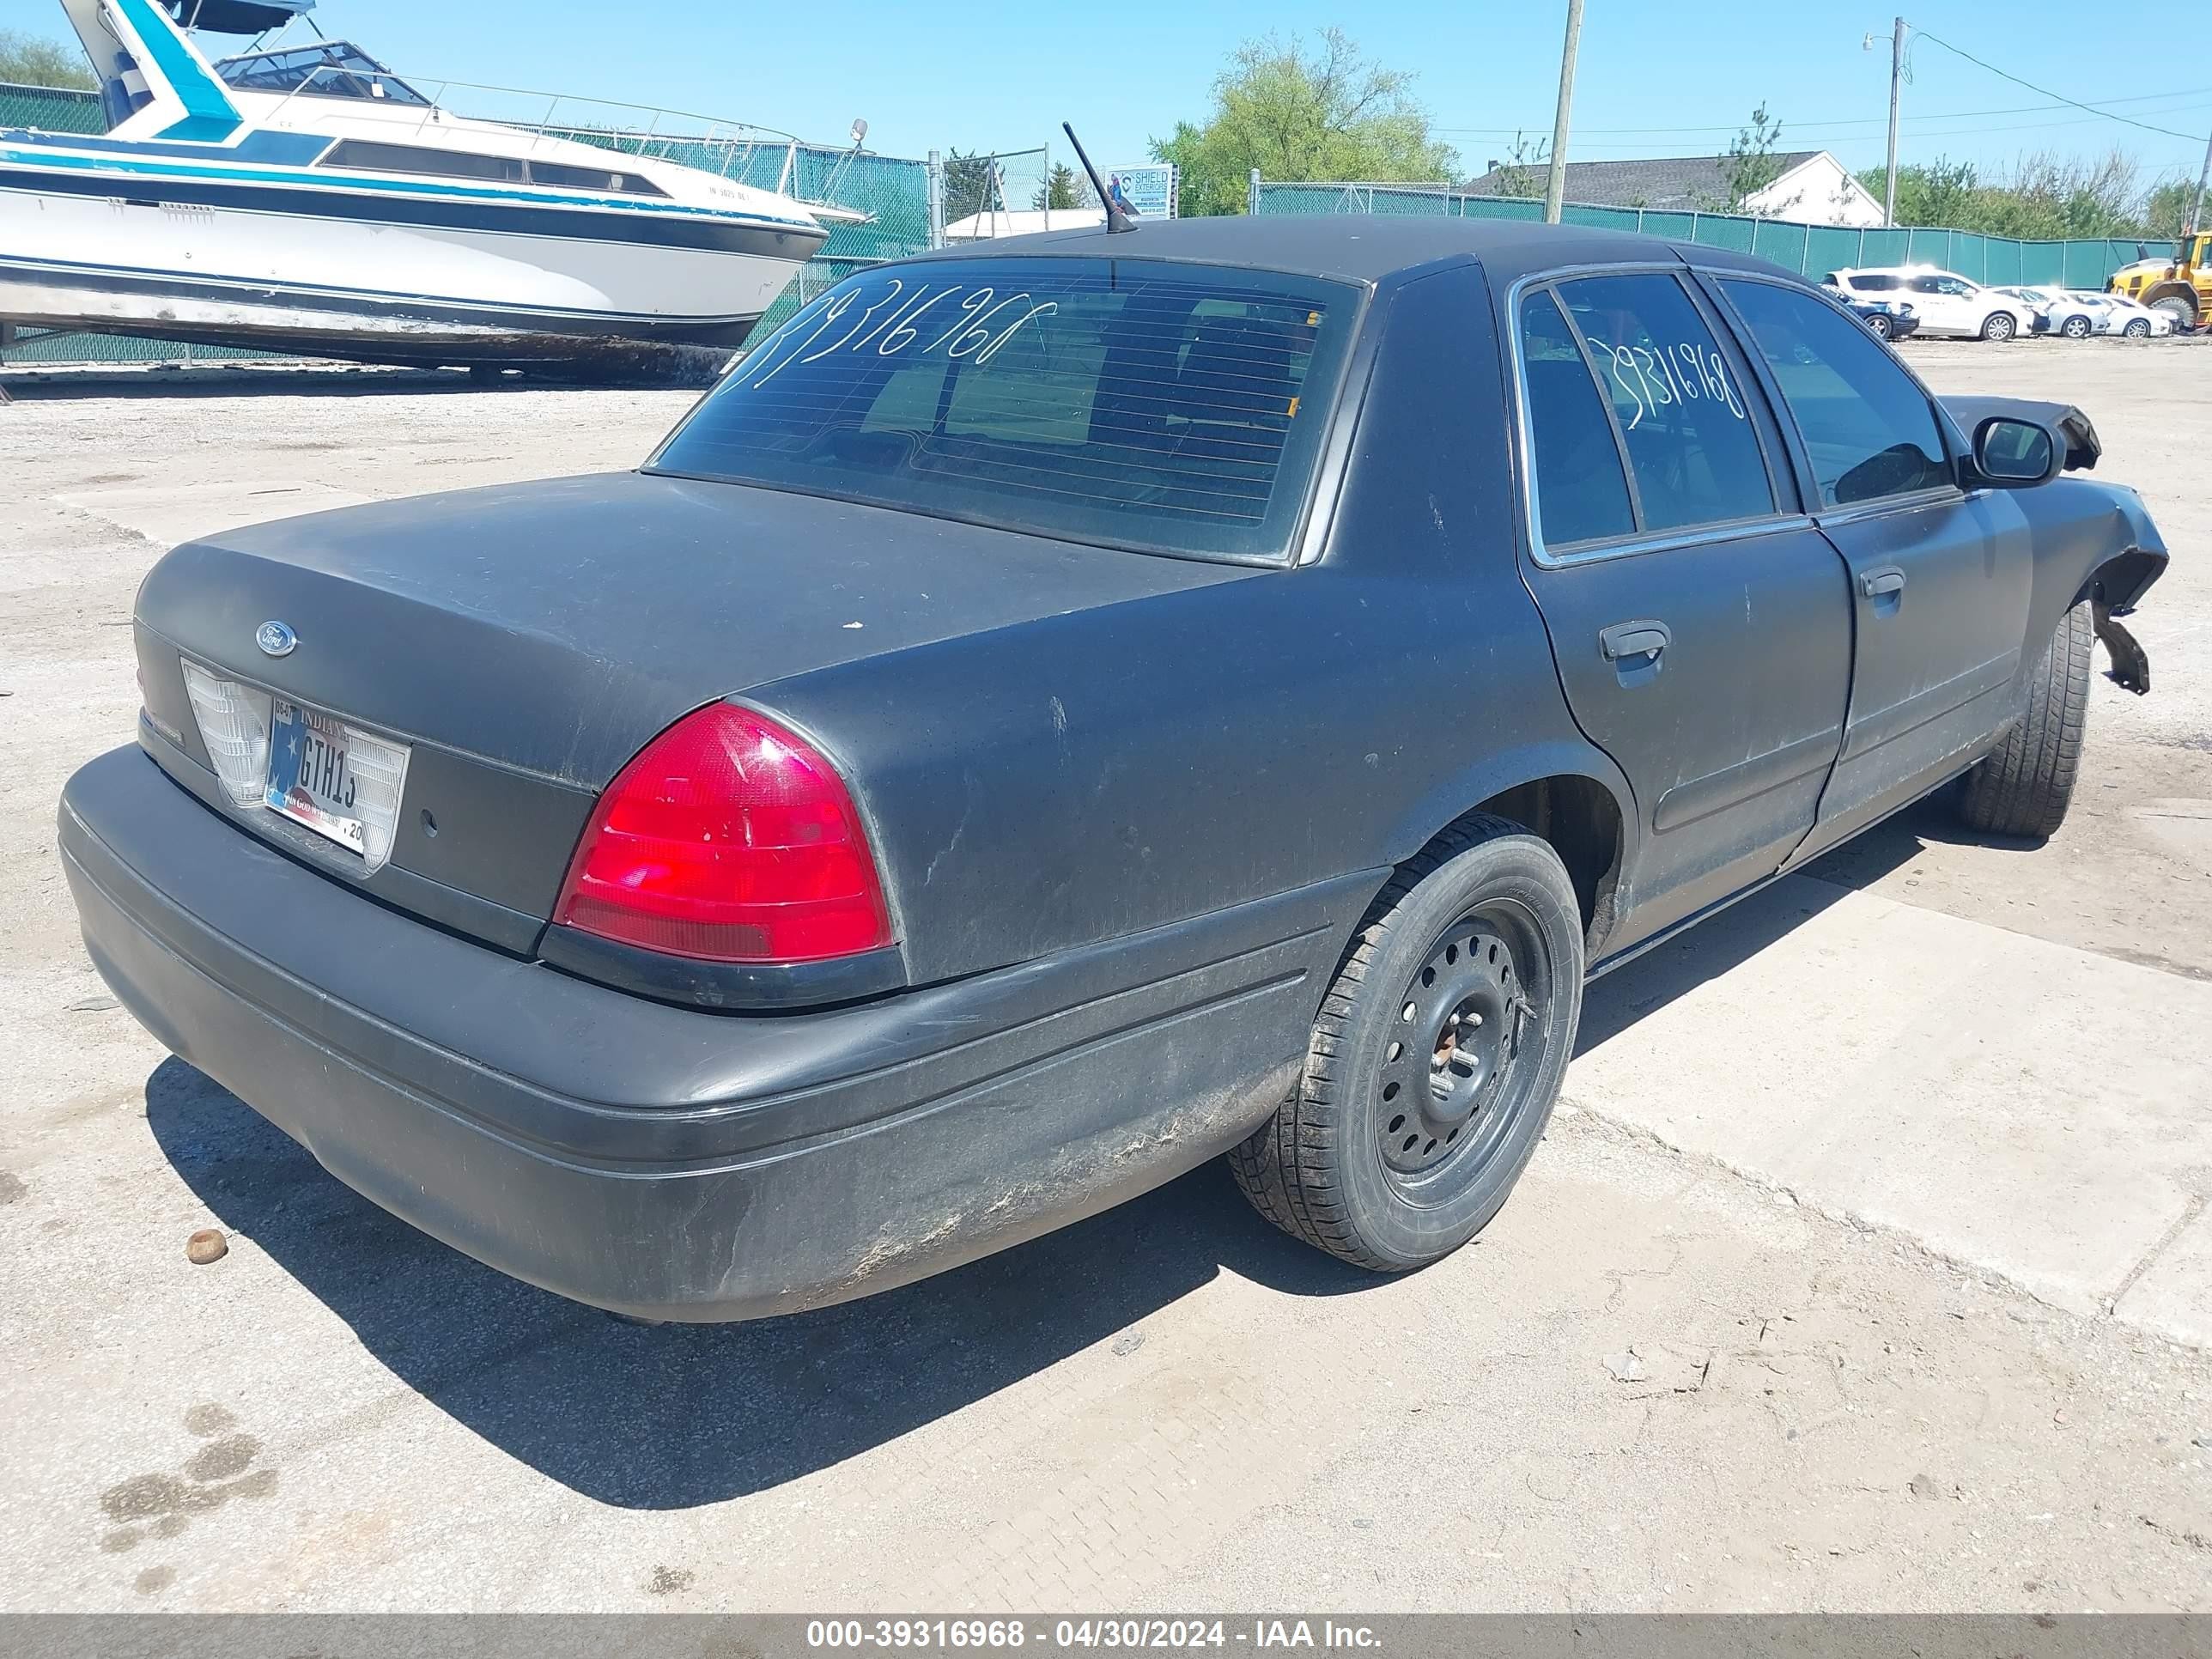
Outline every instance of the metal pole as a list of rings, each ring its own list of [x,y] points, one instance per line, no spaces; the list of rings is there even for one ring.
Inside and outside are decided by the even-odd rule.
[[[1044,180],[1043,221],[1042,228],[1048,232],[1051,228],[1050,219],[1052,182],[1052,171],[1049,155],[1049,145],[1048,141],[1042,150],[1042,164]]]
[[[1545,222],[1554,225],[1560,222],[1564,198],[1565,157],[1568,145],[1573,86],[1584,0],[1568,0],[1567,13],[1546,196]]]
[[[2184,234],[2185,237],[2191,237],[2203,227],[2203,213],[2209,178],[2212,178],[2212,137],[2208,137],[2205,160],[2202,167]]]
[[[1905,50],[1907,31],[1905,21],[1900,16],[1894,19],[1893,39],[1893,58],[1888,115],[1887,161],[1885,178],[1885,228],[1894,228],[1898,182],[1899,112]]]
[[[928,246],[933,250],[945,246],[945,209],[943,171],[939,150],[930,149],[927,157],[927,192],[928,226]]]
[[[1248,198],[1247,215],[1257,216],[1260,210],[1261,173],[1258,167],[1250,168],[1248,187]]]

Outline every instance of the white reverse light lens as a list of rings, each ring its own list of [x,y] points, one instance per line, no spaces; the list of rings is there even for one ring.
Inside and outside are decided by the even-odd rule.
[[[268,695],[219,678],[186,659],[180,664],[202,738],[218,775],[234,804],[241,808],[262,805],[267,780],[271,699]]]
[[[365,872],[374,874],[390,857],[409,753],[408,750],[383,743],[349,730],[346,765],[355,781],[355,805],[362,827]]]

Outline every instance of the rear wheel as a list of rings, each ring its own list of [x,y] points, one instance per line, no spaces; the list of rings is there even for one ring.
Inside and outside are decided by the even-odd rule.
[[[1467,1242],[1495,1215],[1533,1152],[1558,1095],[1579,1018],[1584,969],[1580,909],[1569,875],[1550,845],[1508,821],[1483,816],[1456,828],[1401,870],[1376,898],[1342,961],[1310,1034],[1308,1061],[1299,1089],[1230,1158],[1238,1184],[1262,1215],[1291,1234],[1353,1264],[1383,1273],[1432,1263]]]
[[[1960,813],[1968,825],[1984,833],[2042,839],[2056,832],[2065,818],[2076,778],[2085,727],[2092,659],[2093,618],[2089,603],[2075,605],[2062,618],[2028,686],[2026,704],[1998,747],[1966,773]]]
[[[2091,319],[2084,314],[2076,313],[2068,317],[2062,325],[2061,331],[2065,338],[2077,340],[2087,337],[2092,331]]]
[[[1979,331],[1979,337],[1985,341],[2002,343],[2013,339],[2017,331],[2016,319],[2008,312],[1996,312],[1985,318]]]

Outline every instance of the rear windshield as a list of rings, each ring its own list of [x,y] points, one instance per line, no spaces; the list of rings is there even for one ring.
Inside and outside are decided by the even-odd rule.
[[[922,264],[863,274],[830,289],[753,347],[661,448],[651,470],[794,489],[1077,539],[1193,555],[1247,558],[1283,555],[1302,507],[1359,295],[1347,285],[1259,273],[1147,261],[992,258]]]

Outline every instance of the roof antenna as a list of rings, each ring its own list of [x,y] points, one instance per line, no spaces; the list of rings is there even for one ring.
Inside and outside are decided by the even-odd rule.
[[[1063,122],[1063,128],[1106,212],[1105,230],[1110,234],[1132,230],[1136,227],[1131,217],[1124,212],[1107,189],[1069,124]]]

